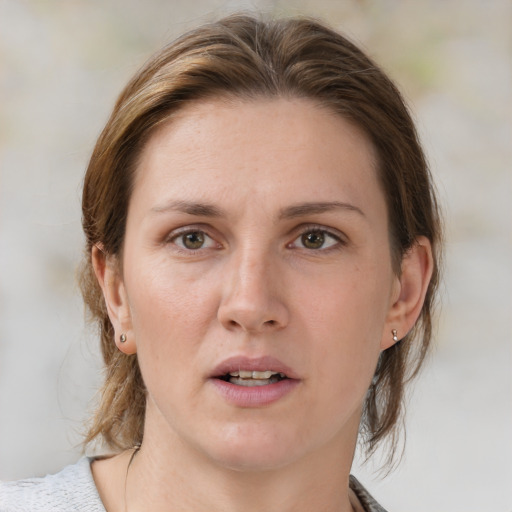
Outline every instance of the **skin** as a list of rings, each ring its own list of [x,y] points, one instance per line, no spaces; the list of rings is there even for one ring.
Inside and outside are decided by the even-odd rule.
[[[95,247],[92,258],[121,351],[137,354],[148,392],[144,441],[130,468],[126,496],[128,510],[266,511],[349,511],[358,506],[347,487],[356,440],[362,405],[381,351],[393,345],[392,328],[403,338],[418,317],[432,268],[430,244],[422,237],[403,260],[400,278],[392,270],[386,202],[377,178],[375,152],[370,142],[356,126],[307,99],[232,101],[218,99],[195,103],[178,112],[152,136],[142,154],[129,207],[122,266]],[[298,384],[280,400],[261,407],[239,407],[226,401],[209,379],[216,366],[228,357],[275,357],[292,369]],[[126,469],[130,453],[93,463],[93,474],[108,512],[123,509]],[[192,251],[187,245],[186,230],[200,246]],[[126,333],[128,341],[119,344],[119,334]],[[189,207],[197,204],[210,206],[210,210]]]

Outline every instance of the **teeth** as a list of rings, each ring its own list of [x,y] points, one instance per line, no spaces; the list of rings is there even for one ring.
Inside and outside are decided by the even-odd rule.
[[[240,370],[238,371],[231,372],[228,374],[232,377],[239,377],[242,379],[269,379],[274,375],[278,375],[284,379],[284,374],[282,373],[270,371],[254,371]]]
[[[279,382],[282,379],[286,378],[284,373],[267,370],[268,371],[260,371],[238,370],[229,373],[229,377],[228,381],[233,384],[249,387],[256,386],[262,386]]]
[[[235,377],[231,377],[228,381],[232,384],[248,387],[263,386],[279,382],[279,379],[275,373],[274,376],[267,379],[255,379],[247,378],[247,379]]]

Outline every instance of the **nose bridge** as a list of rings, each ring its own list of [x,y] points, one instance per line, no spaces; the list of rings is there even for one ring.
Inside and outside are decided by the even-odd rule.
[[[235,257],[234,284],[238,291],[243,296],[246,292],[257,291],[261,286],[262,290],[265,286],[265,282],[268,276],[271,271],[271,267],[269,263],[268,251],[260,247],[256,247],[254,243],[247,243],[245,248],[243,246]],[[251,289],[256,287],[256,291]]]
[[[270,249],[248,241],[232,253],[227,270],[223,299],[219,309],[219,320],[228,328],[238,327],[246,331],[257,331],[265,329],[283,327],[287,322],[287,314],[286,307],[281,296],[276,276],[278,272],[278,258],[273,255]]]
[[[241,247],[233,256],[232,268],[230,274],[230,290],[228,290],[229,297],[235,307],[251,309],[262,308],[269,298],[271,291],[268,284],[272,270],[268,252],[261,247],[256,247],[251,243],[247,243],[245,247]]]

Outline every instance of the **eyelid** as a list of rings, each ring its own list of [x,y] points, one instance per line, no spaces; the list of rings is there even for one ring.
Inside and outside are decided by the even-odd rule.
[[[304,234],[310,232],[318,232],[323,233],[335,239],[338,243],[325,248],[313,249],[309,249],[305,247],[298,247],[302,249],[309,251],[325,252],[339,248],[347,245],[348,241],[344,233],[334,228],[319,224],[303,224],[293,229],[290,236],[293,236],[293,240],[286,245],[288,247],[292,246],[296,240]],[[188,254],[193,254],[197,252],[204,251],[213,247],[202,247],[198,249],[188,249],[181,247],[175,243],[176,239],[188,233],[200,232],[213,241],[216,246],[212,249],[218,249],[222,248],[222,243],[218,242],[218,237],[213,235],[209,227],[202,224],[197,224],[193,225],[187,225],[174,229],[166,235],[163,241],[164,244],[173,244],[176,250]]]
[[[212,234],[210,229],[204,225],[187,225],[172,230],[164,239],[164,244],[170,244],[172,243],[177,251],[188,254],[193,254],[210,249],[217,249],[223,247]],[[193,233],[198,232],[205,234],[204,235],[215,243],[216,247],[203,247],[196,249],[190,249],[179,246],[175,241],[178,238],[189,233]]]
[[[338,242],[336,245],[325,248],[313,249],[309,249],[304,247],[303,249],[314,252],[325,252],[331,249],[336,249],[340,247],[346,246],[348,242],[346,236],[339,230],[322,225],[316,224],[305,224],[298,227],[294,230],[294,235],[293,241],[286,245],[291,246],[297,239],[306,233],[313,232],[317,232],[324,233],[329,236],[333,238]]]

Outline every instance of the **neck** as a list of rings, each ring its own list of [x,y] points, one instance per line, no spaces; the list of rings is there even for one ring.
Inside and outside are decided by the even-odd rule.
[[[348,472],[344,475],[332,472],[328,475],[299,472],[294,468],[253,472],[239,472],[234,470],[192,465],[192,467],[167,461],[164,471],[162,463],[155,463],[154,457],[141,449],[130,468],[127,490],[127,512],[150,510],[157,512],[173,512],[177,510],[193,510],[197,512],[233,512],[237,511],[252,512],[264,510],[268,512],[310,512],[311,510],[329,512],[348,512],[352,510],[349,500],[348,487]]]
[[[215,461],[180,441],[176,436],[166,436],[166,443],[159,442],[150,424],[146,424],[145,439],[129,470],[127,482],[127,512],[150,510],[154,512],[173,512],[179,510],[193,510],[197,512],[233,512],[237,511],[296,512],[348,512],[353,510],[350,503],[348,481],[357,432],[355,427],[352,442],[343,444],[336,440],[311,454],[278,468],[230,468]]]

